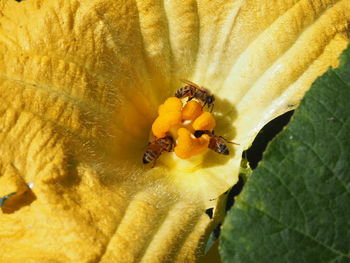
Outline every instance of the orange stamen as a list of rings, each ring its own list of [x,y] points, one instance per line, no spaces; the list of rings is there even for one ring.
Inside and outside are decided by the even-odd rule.
[[[174,96],[166,100],[163,104],[159,106],[158,111],[159,115],[152,125],[152,133],[158,138],[162,138],[170,134],[176,141],[176,145],[174,149],[175,154],[180,158],[185,159],[189,158],[192,156],[204,153],[208,147],[210,138],[206,133],[199,138],[195,138],[192,133],[196,130],[207,130],[212,131],[216,124],[215,120],[212,114],[208,112],[203,112],[202,108],[202,104],[194,100],[190,101],[183,107],[182,101]]]
[[[199,102],[192,100],[185,105],[182,111],[182,119],[185,120],[190,120],[192,121],[202,114],[202,106]]]
[[[204,152],[208,147],[209,141],[210,140],[209,136],[205,134],[198,138],[193,137],[191,133],[185,128],[180,128],[178,131],[178,138],[177,145],[174,150],[176,155],[182,159],[186,159],[194,155],[200,154]]]
[[[195,131],[196,130],[207,130],[212,131],[216,125],[216,122],[212,114],[208,112],[203,112],[193,123],[192,125]]]

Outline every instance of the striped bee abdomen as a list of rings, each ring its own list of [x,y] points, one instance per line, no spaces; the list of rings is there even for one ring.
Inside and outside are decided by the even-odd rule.
[[[167,136],[163,138],[160,138],[152,142],[150,142],[148,146],[146,151],[143,156],[143,163],[146,164],[151,162],[155,162],[160,156],[164,151],[169,152],[173,151],[174,145],[174,141],[172,137],[171,136]]]
[[[193,95],[193,89],[189,86],[185,86],[183,87],[178,89],[175,93],[175,97],[179,98],[192,97]]]
[[[218,146],[218,153],[220,154],[227,155],[229,154],[229,150],[226,144],[224,143],[220,143]]]
[[[143,156],[143,163],[146,164],[151,162],[155,160],[160,156],[161,152],[158,152],[152,149],[148,149]]]

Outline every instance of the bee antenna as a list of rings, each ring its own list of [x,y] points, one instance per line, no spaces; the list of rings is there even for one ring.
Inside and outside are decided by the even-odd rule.
[[[225,142],[236,145],[241,145],[239,144],[234,142],[228,141]]]
[[[224,140],[225,140],[226,143],[228,143],[236,145],[240,145],[240,144],[233,142],[229,141],[225,138],[222,136],[218,136],[221,138]]]

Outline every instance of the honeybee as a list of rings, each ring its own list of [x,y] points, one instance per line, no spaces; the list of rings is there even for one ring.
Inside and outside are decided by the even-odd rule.
[[[185,98],[189,96],[188,101],[192,100],[194,98],[199,100],[204,103],[203,107],[206,105],[211,106],[211,111],[213,110],[215,98],[210,92],[210,91],[202,87],[201,87],[194,83],[188,80],[182,79],[180,80],[188,85],[186,85],[180,88],[175,92],[175,97],[180,98]]]
[[[224,143],[228,143],[238,145],[237,143],[228,141],[228,140],[221,136],[214,135],[214,132],[211,132],[207,130],[196,130],[194,134],[195,137],[198,138],[202,135],[205,134],[209,135],[210,139],[209,143],[208,148],[216,152],[217,153],[224,155],[229,155],[229,150],[226,144]]]
[[[1,198],[0,199],[0,207],[2,207],[4,205],[5,201],[11,197],[16,194],[16,192],[12,192],[14,193],[11,193]]]
[[[157,139],[154,141],[149,143],[147,147],[146,151],[143,156],[143,163],[146,164],[153,161],[155,165],[155,162],[160,156],[163,152],[172,152],[174,148],[174,143],[175,145],[173,138],[170,136],[165,136],[167,137]]]

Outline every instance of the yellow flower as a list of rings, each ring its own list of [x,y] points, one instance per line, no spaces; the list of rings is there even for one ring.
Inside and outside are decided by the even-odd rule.
[[[0,213],[0,262],[182,262],[194,262],[201,253],[206,235],[215,224],[204,212],[207,207],[216,207],[218,199],[212,201],[236,182],[243,149],[247,148],[264,124],[279,115],[296,107],[313,80],[331,65],[336,67],[338,54],[345,48],[349,38],[350,0],[294,0],[290,1],[248,0],[220,1],[169,0],[165,1],[137,0],[54,1],[28,0],[19,3],[11,0],[0,0],[0,197],[16,192],[14,196],[7,200]],[[232,148],[229,156],[219,155],[212,151],[183,160],[172,153],[163,155],[154,169],[143,164],[142,159],[152,124],[157,116],[157,108],[181,86],[180,79],[188,79],[209,89],[215,96],[216,132],[240,144]],[[221,209],[215,209],[215,218],[219,215]]]

